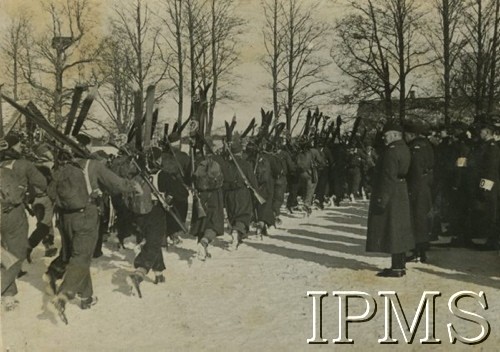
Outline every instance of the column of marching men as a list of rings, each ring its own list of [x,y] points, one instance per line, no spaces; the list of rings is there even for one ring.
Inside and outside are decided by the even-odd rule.
[[[66,324],[65,307],[70,300],[77,302],[82,310],[90,308],[98,301],[94,295],[90,270],[92,258],[102,256],[102,243],[106,240],[119,251],[127,237],[135,236],[139,250],[127,280],[134,293],[141,297],[141,284],[151,271],[156,285],[165,282],[162,247],[179,244],[188,215],[188,197],[193,197],[189,232],[197,242],[197,258],[201,261],[210,260],[210,243],[224,234],[226,218],[232,240],[227,247],[235,251],[249,235],[268,236],[268,228],[282,224],[281,212],[309,214],[313,211],[370,198],[367,250],[391,253],[392,266],[379,276],[402,277],[405,273],[405,263],[410,260],[426,261],[430,242],[443,235],[453,236],[450,246],[467,246],[484,250],[499,250],[500,149],[498,123],[468,125],[457,123],[446,129],[431,130],[418,123],[409,123],[402,126],[388,123],[382,133],[386,141],[369,146],[358,143],[355,147],[342,143],[341,139],[241,137],[237,132],[227,136],[218,149],[209,137],[203,137],[202,146],[196,154],[193,140],[188,154],[179,147],[180,133],[171,133],[159,147],[154,147],[146,154],[133,150],[113,156],[98,151],[89,158],[78,158],[69,151],[57,152],[44,143],[23,151],[22,136],[11,133],[2,140],[1,163],[2,200],[1,227],[2,255],[2,305],[6,311],[18,306],[16,280],[22,274],[23,261],[32,262],[33,248],[43,242],[46,257],[55,256],[53,216],[61,237],[61,248],[43,276],[53,295],[52,304]],[[37,219],[36,229],[29,235],[26,210]],[[81,134],[76,138],[82,148],[89,148],[90,138]],[[165,197],[158,197],[141,175],[145,170],[154,187]],[[478,248],[472,240],[480,232],[488,240]],[[402,212],[406,206],[410,211],[407,219]],[[165,212],[165,199],[171,211]]]

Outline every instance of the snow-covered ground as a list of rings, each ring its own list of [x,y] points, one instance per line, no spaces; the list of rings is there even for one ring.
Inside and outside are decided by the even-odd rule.
[[[90,310],[82,310],[75,304],[69,304],[66,310],[70,325],[64,325],[49,307],[51,297],[46,294],[42,275],[51,259],[42,257],[42,249],[34,250],[33,264],[23,264],[28,274],[19,280],[19,306],[16,311],[2,313],[2,346],[5,351],[293,351],[336,350],[469,350],[498,351],[500,344],[500,257],[494,252],[482,253],[465,249],[435,249],[429,252],[429,264],[409,263],[406,277],[399,279],[375,277],[377,271],[389,265],[387,256],[368,254],[364,251],[366,227],[367,203],[360,203],[314,212],[308,219],[296,214],[282,216],[283,224],[280,229],[270,229],[270,236],[261,240],[252,235],[235,253],[227,249],[229,235],[218,239],[210,249],[212,257],[203,263],[195,258],[195,239],[186,237],[181,244],[164,252],[167,282],[156,286],[151,279],[142,283],[143,299],[131,295],[125,279],[132,266],[134,250],[113,251],[104,247],[104,256],[94,261],[92,268],[94,290],[99,300]],[[376,340],[384,335],[384,300],[376,294],[381,290],[397,292],[410,324],[423,291],[437,290],[443,294],[436,299],[435,323],[436,335],[443,342],[439,345],[420,345],[419,340],[425,336],[425,324],[421,322],[412,345],[406,344],[398,327],[394,325],[394,337],[400,340],[399,345],[379,345]],[[378,305],[376,315],[368,322],[349,325],[349,337],[354,339],[354,345],[333,345],[331,340],[338,336],[338,300],[331,295],[331,291],[364,291],[374,296]],[[463,336],[473,337],[479,334],[479,326],[453,316],[447,308],[450,295],[463,290],[486,293],[488,305],[487,311],[472,299],[462,299],[459,307],[485,317],[490,322],[491,332],[486,341],[473,347],[461,344],[450,345],[446,325],[451,322]],[[323,337],[329,340],[328,345],[307,345],[306,340],[312,336],[312,300],[305,292],[316,290],[330,292],[323,300]],[[362,314],[365,308],[358,299],[353,299],[348,312],[354,315]]]

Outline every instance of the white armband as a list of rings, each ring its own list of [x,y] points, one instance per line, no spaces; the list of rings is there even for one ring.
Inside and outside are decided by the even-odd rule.
[[[481,179],[480,182],[479,187],[484,190],[489,191],[491,191],[494,185],[494,182],[490,180],[486,179]]]
[[[467,158],[463,157],[459,157],[456,161],[456,166],[460,168],[468,166],[467,165]]]

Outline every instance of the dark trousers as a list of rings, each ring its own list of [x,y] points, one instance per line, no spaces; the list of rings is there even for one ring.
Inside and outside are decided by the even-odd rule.
[[[59,293],[65,294],[68,298],[72,298],[77,294],[84,298],[92,296],[93,292],[92,282],[90,272],[90,265],[98,237],[99,219],[98,210],[97,206],[92,204],[86,207],[82,212],[78,212],[67,214],[62,214],[60,220],[60,228],[62,241],[61,258],[57,257],[49,267],[49,270],[58,270],[64,272],[63,281],[59,289]],[[50,268],[55,265],[57,268]],[[64,269],[65,263],[68,264]]]
[[[50,235],[50,227],[45,224],[39,222],[37,225],[35,229],[30,236],[28,242],[29,243],[29,247],[33,249],[34,248],[42,241],[45,245],[49,245],[53,244],[53,239],[54,239],[53,235]]]
[[[329,192],[329,168],[325,168],[318,171],[318,182],[316,188],[316,197],[320,203],[322,205],[324,201],[325,197]]]
[[[186,221],[188,210],[188,202],[187,198],[185,199],[178,199],[174,198],[172,204],[172,209],[176,214],[180,221],[185,223]],[[164,213],[163,217],[166,217],[166,234],[170,236],[171,235],[182,230],[180,226],[169,213]]]
[[[8,250],[12,254],[20,260],[8,269],[3,266],[1,268],[1,294],[4,296],[13,296],[17,294],[16,278],[21,269],[23,260],[26,258],[27,248],[28,223],[24,206],[20,205],[7,212],[1,214],[0,228],[1,230],[1,243],[2,247]]]
[[[406,254],[404,253],[397,253],[391,255],[391,269],[402,270],[400,269],[405,269],[406,259]]]
[[[298,176],[292,175],[293,176],[289,176],[287,181],[289,194],[288,193],[287,203],[287,207],[291,208],[298,205],[297,199],[299,187],[299,181]]]
[[[165,268],[161,247],[163,237],[166,232],[166,224],[165,211],[160,204],[155,204],[152,210],[147,214],[137,216],[136,221],[141,231],[145,243],[140,252],[134,261],[134,268],[143,268],[147,272],[150,270],[159,271],[163,271]]]

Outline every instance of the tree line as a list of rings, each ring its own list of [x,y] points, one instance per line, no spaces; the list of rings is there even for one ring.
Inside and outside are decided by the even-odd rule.
[[[110,12],[91,0],[44,1],[40,15],[48,18],[47,25],[38,25],[28,7],[12,15],[0,41],[0,54],[5,65],[5,89],[16,99],[33,99],[57,126],[62,126],[74,86],[95,87],[106,118],[91,117],[93,122],[109,132],[127,132],[133,122],[134,90],[145,98],[146,87],[156,85],[156,100],[173,99],[177,107],[177,122],[183,122],[191,112],[184,109],[185,103],[191,103],[191,110],[199,98],[199,92],[208,90],[206,132],[211,133],[217,105],[220,101],[241,99],[233,91],[239,80],[236,70],[244,43],[241,35],[250,27],[237,10],[239,2],[235,0],[171,0],[115,2]],[[422,69],[433,70],[438,92],[444,99],[443,115],[447,125],[458,117],[452,114],[453,97],[459,95],[462,103],[472,107],[473,114],[494,113],[499,97],[498,49],[499,45],[500,0],[436,0],[432,2],[412,0],[372,0],[352,1],[344,15],[332,24],[321,20],[319,3],[297,0],[260,0],[262,23],[260,37],[264,48],[260,63],[267,73],[265,87],[268,93],[263,104],[270,103],[275,116],[284,118],[291,130],[309,108],[334,102],[355,102],[366,99],[381,99],[386,116],[406,116],[409,82],[415,81]],[[347,79],[348,94],[341,99],[339,84]],[[334,79],[328,75],[332,66],[341,70],[342,77]]]

